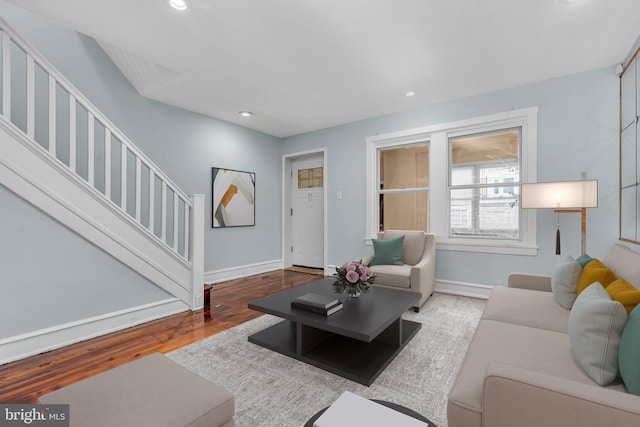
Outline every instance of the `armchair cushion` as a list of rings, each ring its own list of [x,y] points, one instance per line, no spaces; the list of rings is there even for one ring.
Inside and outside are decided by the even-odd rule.
[[[372,272],[376,275],[376,283],[378,283],[405,288],[410,288],[410,275],[412,266],[406,264],[401,266],[395,265],[372,265],[371,268]]]
[[[400,236],[396,238],[386,240],[372,239],[374,250],[374,257],[371,266],[380,265],[387,265],[402,266],[404,263],[402,258],[403,252],[403,247],[405,236]]]

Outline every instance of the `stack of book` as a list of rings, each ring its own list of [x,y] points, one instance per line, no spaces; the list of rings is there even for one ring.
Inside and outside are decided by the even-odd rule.
[[[296,298],[292,303],[291,301],[291,307],[297,309],[303,310],[327,316],[336,312],[343,308],[343,304],[336,298],[332,296],[313,293],[309,293]]]

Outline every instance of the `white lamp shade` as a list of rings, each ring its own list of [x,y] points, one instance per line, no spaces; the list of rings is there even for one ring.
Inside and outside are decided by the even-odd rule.
[[[523,183],[521,186],[521,208],[526,209],[538,208],[561,209],[590,208],[596,208],[598,204],[598,189],[597,180],[582,180],[578,181],[551,182],[541,183]]]

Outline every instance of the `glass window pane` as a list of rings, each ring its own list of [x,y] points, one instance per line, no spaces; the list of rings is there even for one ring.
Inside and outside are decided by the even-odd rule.
[[[495,132],[450,138],[451,170],[450,182],[452,186],[512,182],[519,182],[520,128]]]
[[[298,170],[298,189],[313,188],[323,188],[323,167],[316,167],[318,168],[302,169]]]
[[[451,235],[461,237],[475,237],[509,239],[519,239],[519,209],[518,205],[519,187],[515,186],[496,186],[471,189],[455,189],[451,191],[450,219],[451,223]]]
[[[392,148],[379,151],[380,171],[380,189],[425,188],[429,186],[429,144],[418,144]]]
[[[379,215],[380,221],[380,230],[418,230],[427,231],[428,217],[428,191],[415,191],[380,195],[380,211]]]

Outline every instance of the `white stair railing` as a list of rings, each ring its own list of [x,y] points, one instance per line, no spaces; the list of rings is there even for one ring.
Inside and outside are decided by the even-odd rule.
[[[195,293],[203,280],[203,256],[202,252],[203,210],[202,196],[188,196],[168,177],[59,72],[0,18],[2,75],[1,94],[2,118],[23,134],[34,145],[103,196],[112,206],[118,209],[144,233],[168,251],[193,272],[190,286],[193,294],[189,303],[193,308],[200,305]]]

